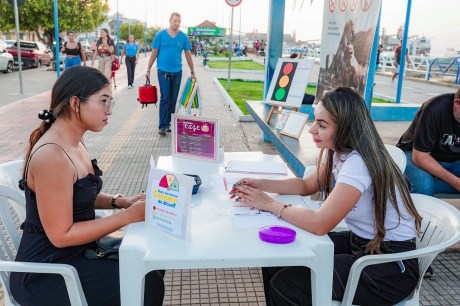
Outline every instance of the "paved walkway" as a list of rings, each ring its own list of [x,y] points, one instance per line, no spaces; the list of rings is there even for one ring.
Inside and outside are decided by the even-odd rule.
[[[117,75],[118,88],[114,92],[116,104],[108,126],[101,133],[88,133],[85,138],[85,144],[93,157],[98,159],[99,164],[104,173],[104,184],[103,191],[109,193],[136,194],[146,189],[150,154],[156,159],[161,155],[169,155],[171,151],[171,136],[158,136],[158,108],[152,105],[142,110],[137,101],[137,89],[129,90],[126,86],[126,77],[123,65]],[[208,269],[204,270],[175,270],[167,272],[165,305],[265,305],[260,269]],[[195,68],[204,102],[204,116],[218,117],[220,121],[221,143],[227,151],[261,151],[268,154],[278,154],[271,144],[261,142],[260,131],[256,123],[239,123],[227,107],[224,100],[218,92],[211,79],[218,74],[205,70],[200,60],[195,58]],[[50,86],[46,84],[39,95],[30,94],[27,99],[0,107],[0,162],[22,158],[30,132],[39,124],[37,112],[48,107]],[[422,305],[460,305],[460,273],[459,268],[460,252],[446,252],[437,257],[434,263],[435,277],[424,282],[421,298]],[[394,143],[410,123],[376,123],[386,143]],[[136,74],[136,85],[143,83],[143,74],[146,69],[147,59],[142,56]],[[14,82],[3,82],[4,78],[0,75],[0,92],[6,93],[18,90]],[[43,79],[53,79],[53,72],[43,71]],[[153,83],[158,84],[155,73],[152,73]],[[189,72],[186,64],[183,72]],[[453,89],[444,89],[447,93]]]

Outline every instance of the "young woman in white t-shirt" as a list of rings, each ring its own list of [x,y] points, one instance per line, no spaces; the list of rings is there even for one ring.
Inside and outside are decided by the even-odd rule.
[[[357,93],[348,88],[338,88],[325,94],[314,110],[315,120],[310,132],[317,147],[321,149],[316,171],[312,171],[304,178],[293,178],[281,180],[243,178],[239,181],[230,193],[232,198],[238,197],[238,201],[262,210],[270,211],[286,221],[314,234],[321,235],[328,234],[334,244],[334,269],[332,295],[333,300],[342,300],[350,269],[353,263],[363,255],[401,252],[416,249],[415,238],[420,230],[421,218],[415,208],[403,175],[385,148],[370,117],[364,101]],[[417,259],[368,266],[363,270],[354,299],[354,304],[365,305],[392,305],[398,303],[410,294],[418,282],[419,272]],[[310,270],[305,267],[263,268],[264,287],[267,305],[311,305],[311,295]],[[322,191],[326,198],[318,210],[290,206],[273,199],[265,193],[310,195]],[[346,232],[330,232],[344,218],[350,230]]]

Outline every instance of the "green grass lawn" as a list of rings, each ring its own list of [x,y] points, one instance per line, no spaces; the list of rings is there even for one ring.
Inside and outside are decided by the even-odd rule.
[[[226,57],[224,53],[219,53],[217,54],[208,54],[207,57],[210,58],[222,58]]]
[[[251,70],[264,70],[264,65],[257,63],[253,61],[232,61],[231,66],[232,69]],[[212,69],[228,69],[228,61],[217,61],[219,62],[207,61],[207,66]]]
[[[263,97],[264,83],[263,81],[249,81],[238,79],[234,79],[236,80],[231,80],[230,89],[228,92],[231,97],[245,115],[249,114],[245,106],[245,101],[248,100],[262,101]],[[306,91],[307,94],[314,95],[316,94],[316,86],[312,85],[308,85]],[[378,98],[373,98],[372,101],[374,103],[391,103],[393,102],[385,100]],[[219,79],[220,84],[221,84],[225,90],[227,87],[227,79]]]
[[[246,109],[245,104],[245,100],[258,100],[262,101],[263,97],[264,83],[263,81],[246,81],[238,79],[234,80],[231,80],[229,94],[233,100],[246,116],[250,113]],[[225,90],[227,87],[227,79],[219,79],[220,84],[221,84]]]

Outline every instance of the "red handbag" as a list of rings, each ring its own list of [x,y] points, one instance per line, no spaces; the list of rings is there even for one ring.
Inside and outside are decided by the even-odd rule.
[[[117,57],[115,57],[112,62],[112,66],[111,69],[112,71],[116,71],[118,70],[120,66],[119,61]]]
[[[148,106],[148,104],[155,104],[155,107],[158,100],[157,91],[157,87],[153,85],[150,85],[150,81],[147,77],[144,85],[139,86],[138,91],[138,99],[137,99],[141,104],[143,109],[144,106]]]

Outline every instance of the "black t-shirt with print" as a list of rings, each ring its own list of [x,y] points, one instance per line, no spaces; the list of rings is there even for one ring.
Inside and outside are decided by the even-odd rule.
[[[413,148],[422,152],[430,152],[431,156],[438,161],[443,162],[452,162],[460,159],[460,123],[455,120],[453,113],[453,106],[454,94],[444,94],[435,97],[425,102],[421,107],[408,129],[401,137],[397,145],[400,148],[405,151],[409,151]]]

